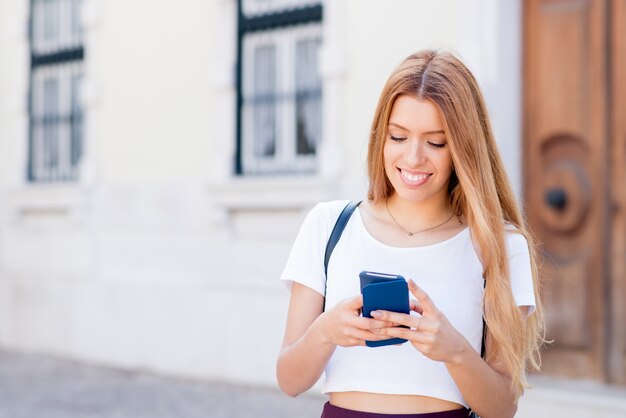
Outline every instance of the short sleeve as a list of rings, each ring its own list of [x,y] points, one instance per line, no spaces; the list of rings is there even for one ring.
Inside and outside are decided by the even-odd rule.
[[[289,290],[293,282],[297,282],[314,290],[324,296],[325,290],[324,254],[327,241],[336,218],[346,202],[336,201],[317,204],[308,214],[302,224],[294,242],[289,256],[280,278],[286,285]]]
[[[507,245],[509,253],[509,266],[512,292],[517,306],[528,306],[528,316],[534,311],[536,306],[530,257],[527,240],[522,234],[514,232],[508,232],[507,239]]]

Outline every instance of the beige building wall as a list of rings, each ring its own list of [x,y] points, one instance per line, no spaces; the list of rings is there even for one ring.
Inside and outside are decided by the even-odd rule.
[[[28,1],[0,0],[0,211],[0,346],[131,368],[144,368],[162,373],[274,386],[274,362],[280,347],[289,295],[277,280],[299,224],[310,207],[319,200],[363,197],[366,186],[364,162],[371,119],[378,95],[389,72],[409,53],[427,47],[452,49],[473,68],[495,112],[494,122],[515,186],[519,191],[519,104],[514,93],[521,81],[511,70],[519,60],[519,10],[516,2],[446,0],[426,2],[357,0],[324,1],[324,44],[320,55],[324,89],[324,132],[320,172],[312,177],[268,178],[236,178],[231,174],[235,136],[234,78],[236,22],[235,0],[126,2],[86,0],[82,18],[85,30],[85,79],[86,143],[79,182],[71,184],[30,184],[25,180],[28,136]]]
[[[82,16],[85,33],[85,81],[83,98],[86,114],[86,140],[79,182],[68,184],[32,184],[27,182],[29,57],[28,28],[29,0],[0,0],[0,287],[0,347],[45,353],[91,362],[174,375],[275,387],[274,366],[282,338],[289,293],[277,281],[302,218],[317,201],[341,198],[363,198],[366,189],[365,160],[370,123],[380,91],[389,72],[409,53],[424,48],[447,48],[460,55],[477,76],[485,94],[502,155],[517,194],[521,196],[521,72],[521,1],[473,0],[418,1],[325,0],[320,72],[323,78],[323,138],[318,175],[306,177],[233,177],[232,165],[235,142],[235,94],[236,0],[191,0],[178,4],[164,0],[133,2],[86,0]],[[573,382],[563,384],[541,379],[521,403],[518,416],[622,416],[626,410],[621,392]]]

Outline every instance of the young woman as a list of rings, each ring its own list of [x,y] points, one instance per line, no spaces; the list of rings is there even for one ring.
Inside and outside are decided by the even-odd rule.
[[[369,142],[368,159],[369,189],[367,199],[354,211],[333,253],[325,275],[324,254],[329,235],[346,201],[320,203],[306,216],[281,277],[292,289],[283,347],[277,362],[277,382],[286,393],[294,397],[310,388],[325,371],[323,390],[329,397],[321,417],[415,417],[440,418],[467,417],[469,408],[482,417],[513,417],[526,382],[526,368],[539,368],[538,348],[542,340],[543,322],[533,247],[498,153],[482,95],[472,73],[450,53],[424,51],[411,55],[389,76],[376,109]],[[370,318],[362,318],[359,273],[364,270],[401,275],[409,279],[411,314],[375,310]],[[373,348],[365,346],[365,341],[378,341],[395,337],[406,338],[408,343]],[[486,324],[485,355],[481,357],[483,338],[483,317]]]

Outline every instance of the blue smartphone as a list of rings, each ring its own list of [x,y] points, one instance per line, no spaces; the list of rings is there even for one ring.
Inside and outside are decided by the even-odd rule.
[[[360,273],[361,287],[361,291],[363,295],[363,316],[371,318],[371,312],[375,310],[384,310],[409,314],[410,310],[407,281],[401,276],[374,272],[364,271]],[[366,341],[366,345],[370,347],[376,347],[401,344],[408,340],[400,338],[392,338],[387,340],[375,341]]]
[[[406,281],[402,276],[393,274],[381,273],[369,271],[362,271],[359,275],[360,281],[360,285],[361,293],[363,293],[363,288],[370,284],[398,280]]]

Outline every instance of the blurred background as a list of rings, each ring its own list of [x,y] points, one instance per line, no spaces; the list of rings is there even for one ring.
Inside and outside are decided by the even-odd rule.
[[[275,390],[274,366],[284,327],[289,292],[277,281],[300,223],[315,202],[336,199],[363,199],[366,188],[365,162],[368,134],[377,98],[389,73],[410,53],[425,48],[447,49],[458,55],[475,74],[483,90],[505,166],[530,225],[542,246],[544,294],[551,344],[544,352],[544,368],[522,401],[518,416],[626,417],[626,117],[626,0],[185,0],[181,1],[43,0],[0,0],[0,347],[8,353],[32,353],[131,371]]]

